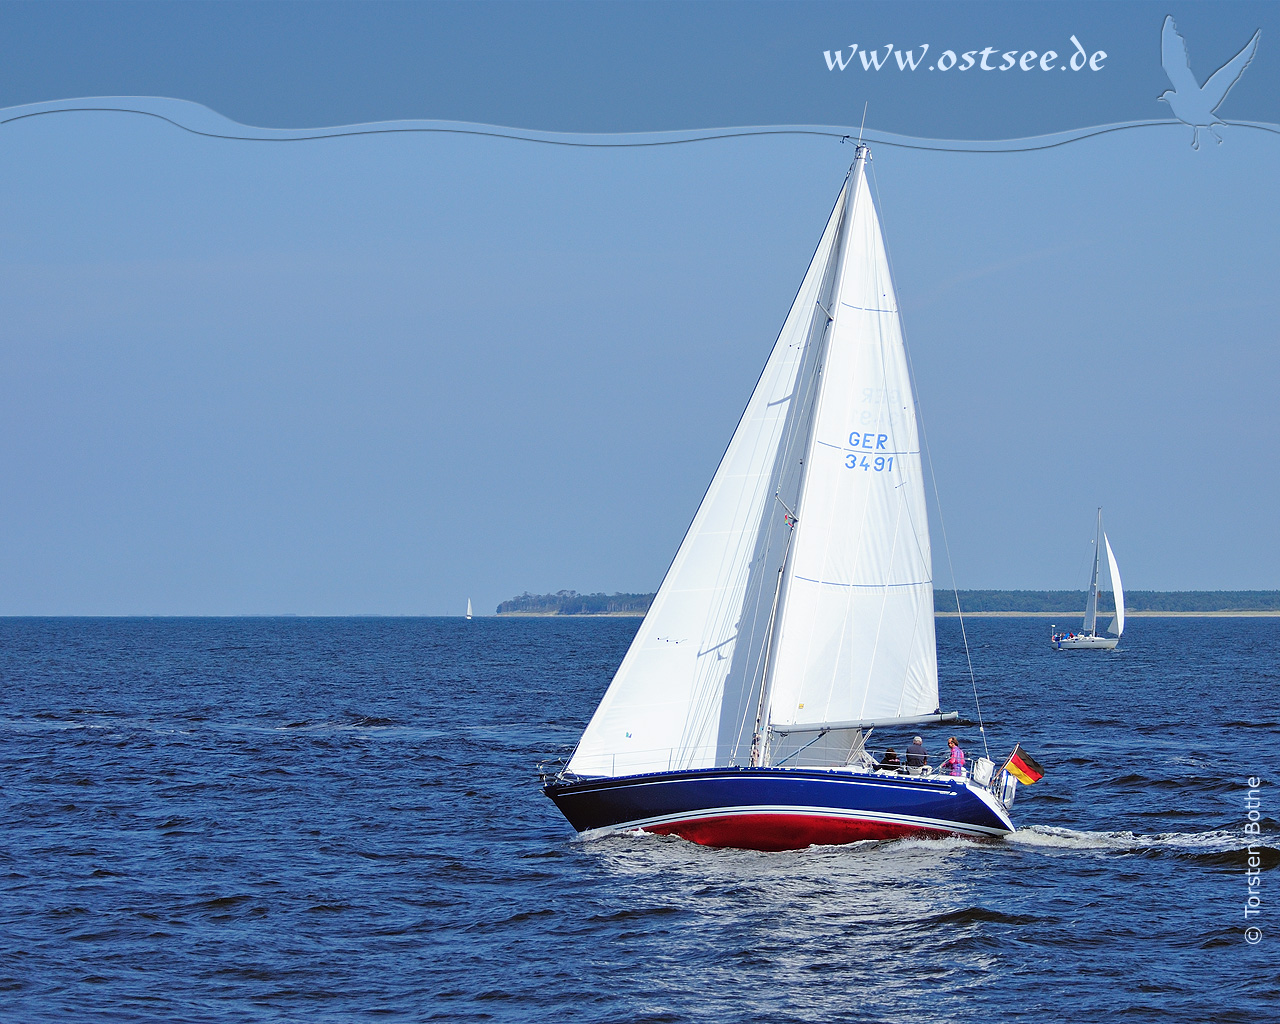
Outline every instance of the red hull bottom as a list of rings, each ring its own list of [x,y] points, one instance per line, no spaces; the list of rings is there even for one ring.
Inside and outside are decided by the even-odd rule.
[[[642,830],[661,835],[676,835],[699,844],[712,847],[748,849],[771,852],[801,849],[813,845],[837,845],[870,840],[889,840],[909,837],[936,839],[955,834],[944,830],[887,822],[841,817],[788,814],[744,814],[702,818],[650,826]]]

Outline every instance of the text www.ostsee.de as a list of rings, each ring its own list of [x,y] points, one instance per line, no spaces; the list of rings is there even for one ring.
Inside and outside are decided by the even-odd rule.
[[[941,71],[976,69],[980,71],[1050,71],[1055,69],[1077,71],[1101,71],[1108,56],[1107,51],[1099,50],[1089,54],[1075,35],[1070,35],[1073,50],[1063,55],[1051,49],[1040,52],[1028,49],[1001,50],[992,46],[958,53],[951,49],[944,49],[931,64],[925,63],[931,45],[923,42],[918,49],[902,50],[891,43],[868,49],[853,42],[846,53],[845,48],[823,51],[826,64],[829,71],[843,71],[850,68],[871,71],[896,68],[901,71],[915,71],[922,68]]]

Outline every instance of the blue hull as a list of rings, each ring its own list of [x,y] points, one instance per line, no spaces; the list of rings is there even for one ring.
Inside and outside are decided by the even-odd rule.
[[[874,839],[957,836],[994,839],[1009,834],[1014,828],[1006,812],[988,792],[962,780],[936,776],[915,776],[816,769],[756,768],[714,768],[573,781],[552,780],[543,789],[578,832],[588,835],[637,830],[677,835],[705,845],[766,850],[782,850]]]

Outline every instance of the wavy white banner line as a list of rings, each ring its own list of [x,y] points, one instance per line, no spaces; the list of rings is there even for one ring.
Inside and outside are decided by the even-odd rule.
[[[788,135],[822,136],[854,142],[859,136],[859,129],[837,126],[803,125],[768,125],[654,132],[612,133],[551,132],[468,122],[425,120],[402,120],[306,129],[262,128],[238,123],[197,102],[159,97],[91,97],[38,103],[0,109],[0,126],[32,118],[69,113],[113,113],[157,118],[181,130],[205,137],[242,141],[279,142],[317,140],[370,134],[429,133],[473,135],[565,146],[608,148],[651,147],[755,136]],[[1177,118],[1107,124],[1024,138],[990,140],[926,139],[868,129],[860,134],[867,141],[881,145],[944,152],[994,153],[1044,150],[1109,133],[1141,128],[1176,128],[1185,131],[1188,126]],[[1280,124],[1225,120],[1225,125],[1280,133]]]

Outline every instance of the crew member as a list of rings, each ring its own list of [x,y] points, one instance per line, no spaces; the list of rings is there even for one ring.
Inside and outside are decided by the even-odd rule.
[[[920,736],[914,736],[912,743],[908,745],[906,752],[906,766],[909,774],[921,774],[923,769],[928,763],[927,753]]]

